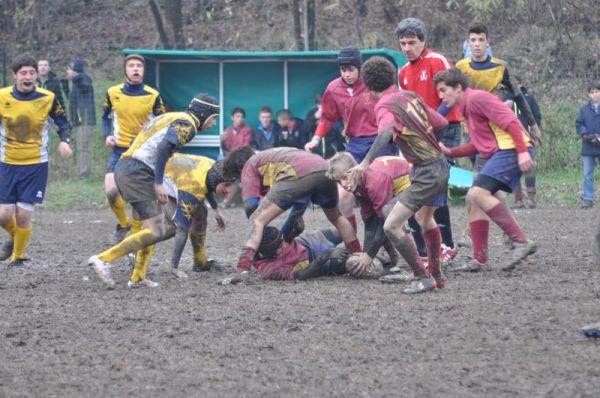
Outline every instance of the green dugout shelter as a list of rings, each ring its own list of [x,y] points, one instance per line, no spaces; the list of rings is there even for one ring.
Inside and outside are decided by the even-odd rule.
[[[295,117],[304,118],[308,110],[315,106],[315,95],[324,90],[329,82],[340,75],[337,63],[338,51],[280,52],[228,51],[189,51],[125,49],[124,54],[138,53],[146,58],[145,83],[160,90],[168,111],[181,110],[185,108],[194,94],[201,92],[209,93],[219,99],[222,111],[216,126],[204,134],[198,135],[188,146],[187,152],[216,157],[220,155],[220,144],[219,133],[231,124],[230,115],[233,108],[242,107],[246,112],[246,123],[255,128],[258,124],[258,113],[261,107],[268,106],[275,112],[285,108],[290,109]],[[363,59],[378,55],[387,57],[399,68],[407,62],[401,52],[385,49],[362,50]]]

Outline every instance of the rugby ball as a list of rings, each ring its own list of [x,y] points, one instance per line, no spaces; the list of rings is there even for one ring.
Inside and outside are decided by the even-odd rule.
[[[382,262],[376,257],[372,260],[367,269],[366,273],[360,276],[356,275],[354,272],[357,266],[360,257],[360,253],[353,253],[348,259],[346,263],[346,268],[350,274],[356,277],[370,279],[377,279],[385,274],[385,270]]]

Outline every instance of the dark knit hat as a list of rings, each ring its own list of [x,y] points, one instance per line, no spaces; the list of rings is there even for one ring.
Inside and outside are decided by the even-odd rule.
[[[194,96],[194,97],[188,106],[187,111],[193,115],[198,119],[199,123],[199,128],[203,128],[208,121],[218,116],[220,108],[219,103],[216,98],[204,93],[201,93]]]
[[[357,48],[353,47],[346,47],[340,50],[338,57],[338,65],[341,66],[346,65],[350,65],[354,66],[360,70],[362,62],[362,57],[360,52]]]
[[[82,59],[77,59],[74,61],[69,65],[72,70],[78,73],[83,73],[84,69],[84,60]]]

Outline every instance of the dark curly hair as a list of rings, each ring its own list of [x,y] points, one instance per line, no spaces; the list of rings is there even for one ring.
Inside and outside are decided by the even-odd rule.
[[[263,235],[259,246],[257,252],[264,258],[268,258],[275,257],[279,248],[283,242],[283,237],[280,230],[274,227],[270,226],[266,226],[263,231]]]
[[[365,62],[362,67],[362,76],[365,84],[369,90],[376,92],[382,92],[391,86],[395,84],[395,78],[396,70],[393,64],[387,59],[381,56],[374,56]]]
[[[254,151],[251,147],[247,146],[242,146],[244,147],[239,147],[231,151],[224,160],[222,166],[222,173],[223,177],[227,180],[239,180],[241,177],[241,173],[244,166],[249,159],[254,155]]]

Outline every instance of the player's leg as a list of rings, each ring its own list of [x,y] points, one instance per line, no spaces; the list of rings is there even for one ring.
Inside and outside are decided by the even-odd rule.
[[[436,281],[437,287],[442,288],[447,283],[447,279],[443,276],[441,268],[442,237],[441,236],[440,230],[434,218],[435,207],[423,206],[415,215],[421,227],[422,231],[424,231],[423,235],[427,249],[428,259],[428,265],[429,271]]]
[[[109,205],[112,211],[117,219],[117,223],[111,242],[113,245],[118,243],[125,238],[131,227],[130,220],[127,214],[126,203],[118,191],[114,178],[114,173],[110,172],[105,175],[104,186]]]
[[[11,257],[13,252],[14,242],[14,236],[16,231],[15,206],[14,204],[0,204],[0,227],[6,231],[9,236],[7,240],[3,243],[0,249],[0,261],[3,261]]]
[[[532,209],[537,207],[536,196],[536,182],[535,171],[533,171],[525,176],[525,183],[527,194],[528,207]]]
[[[189,232],[189,239],[192,246],[193,258],[193,266],[192,270],[198,272],[207,271],[211,268],[208,262],[205,246],[208,212],[207,207],[203,205],[201,206],[197,206],[196,210],[193,216],[192,223]]]

